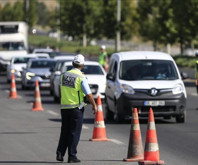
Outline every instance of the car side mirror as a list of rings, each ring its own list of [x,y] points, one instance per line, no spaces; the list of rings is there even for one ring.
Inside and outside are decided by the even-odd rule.
[[[181,77],[183,80],[188,78],[188,73],[184,72],[180,72],[181,76]]]
[[[114,81],[115,80],[115,76],[111,73],[108,73],[107,75],[107,79],[110,80]]]

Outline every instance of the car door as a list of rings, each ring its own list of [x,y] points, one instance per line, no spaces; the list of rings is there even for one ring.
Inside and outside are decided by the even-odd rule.
[[[116,90],[116,75],[118,66],[117,61],[113,60],[111,64],[110,63],[110,68],[108,73],[107,76],[107,82],[106,91],[107,103],[110,110],[114,112],[115,110],[115,94],[114,94]]]

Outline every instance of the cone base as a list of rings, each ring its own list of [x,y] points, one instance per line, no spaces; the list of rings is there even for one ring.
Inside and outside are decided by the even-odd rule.
[[[45,109],[41,108],[33,108],[32,111],[43,111]]]
[[[19,97],[15,96],[9,96],[9,99],[17,99]]]
[[[140,164],[138,165],[164,165],[165,163],[165,162],[161,160],[159,161],[141,161],[137,162]]]
[[[123,159],[123,161],[130,162],[134,162],[143,161],[144,159],[144,157],[137,157],[135,158],[127,158]]]
[[[97,142],[102,141],[111,141],[109,139],[105,138],[101,138],[97,139],[90,139],[89,141]]]

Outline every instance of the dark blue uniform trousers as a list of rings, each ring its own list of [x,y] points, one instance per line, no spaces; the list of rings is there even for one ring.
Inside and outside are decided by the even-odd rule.
[[[77,146],[79,141],[82,128],[83,120],[83,113],[84,109],[79,110],[78,108],[73,108],[75,109],[61,109],[61,113],[62,123],[60,137],[58,146],[57,151],[57,153],[61,153],[62,156],[64,156],[66,152],[66,151],[68,147],[68,159],[74,159],[78,157],[76,157],[77,151]]]

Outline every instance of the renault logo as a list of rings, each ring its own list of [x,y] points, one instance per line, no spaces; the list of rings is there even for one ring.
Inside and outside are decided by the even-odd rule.
[[[156,88],[152,88],[151,91],[151,95],[154,96],[158,93],[158,92]]]

